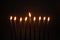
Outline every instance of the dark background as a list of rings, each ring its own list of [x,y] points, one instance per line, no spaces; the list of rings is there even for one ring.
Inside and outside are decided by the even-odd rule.
[[[9,23],[8,19],[9,21],[8,17],[11,15],[17,15],[15,16],[23,15],[23,16],[27,14],[28,14],[29,10],[33,15],[37,15],[35,16],[40,15],[48,15],[52,17],[54,19],[52,21],[53,25],[52,23],[52,28],[54,31],[55,32],[51,31],[54,32],[51,34],[56,34],[54,36],[54,40],[58,40],[60,38],[59,31],[60,33],[59,29],[60,25],[59,27],[60,17],[59,19],[60,14],[59,16],[60,10],[59,12],[60,8],[60,2],[55,0],[44,0],[46,1],[42,0],[2,0],[0,1],[1,5],[0,6],[1,10],[0,17],[1,15],[0,19],[1,17],[0,21],[1,19],[1,24],[0,28],[1,26],[0,30],[1,34],[1,38],[4,38],[2,40],[8,39],[9,40],[11,39],[9,37],[10,33],[9,35],[10,29],[9,31],[10,25],[9,27]],[[51,39],[53,40],[53,38]]]

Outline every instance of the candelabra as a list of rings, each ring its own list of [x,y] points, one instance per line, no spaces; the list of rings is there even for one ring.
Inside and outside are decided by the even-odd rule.
[[[31,27],[34,26],[36,27],[35,25],[37,24],[38,25],[37,27],[40,28],[38,26],[39,26],[42,20],[43,25],[46,21],[47,24],[50,22],[51,18],[52,17],[47,16],[49,17],[44,16],[42,17],[41,15],[37,17],[35,16],[32,17],[31,13],[29,11],[29,16],[28,16],[23,17],[25,18],[21,17],[19,19],[20,26],[22,22],[22,25],[24,25],[24,29],[25,33],[26,34],[26,30],[27,31],[25,27],[27,26],[25,25],[29,25],[30,30],[29,28],[30,32],[29,30],[30,33],[29,36],[30,34],[30,40],[31,38],[31,29],[32,31]],[[17,28],[16,24],[17,25],[16,21],[18,21],[17,19],[19,18],[16,16],[15,17],[11,16],[10,16],[10,19],[9,19],[12,26],[12,19],[14,21],[16,34],[17,35],[17,31],[16,26]],[[22,27],[19,28],[22,29]],[[25,39],[23,38],[22,38],[23,40]],[[34,30],[35,32],[35,27]],[[26,35],[25,35],[25,36],[26,39]],[[32,25],[32,23],[33,23],[33,24]],[[39,30],[40,30],[41,29],[39,29]],[[20,33],[21,33],[21,32],[20,31]],[[24,32],[23,31],[23,33],[24,33]],[[19,36],[17,36],[17,37],[18,37]],[[28,38],[28,40],[29,40],[29,39]]]

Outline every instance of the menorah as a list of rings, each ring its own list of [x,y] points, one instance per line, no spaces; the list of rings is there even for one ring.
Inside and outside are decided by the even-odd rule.
[[[31,13],[29,12],[29,16],[28,17],[27,16],[23,18],[21,17],[19,18],[19,23],[20,23],[19,25],[21,30],[25,30],[23,31],[24,34],[26,34],[28,32],[27,30],[30,30],[30,31],[29,31],[30,33],[29,33],[31,37],[31,30],[34,30],[35,31],[35,29],[37,29],[37,28],[35,28],[35,27],[37,25],[37,26],[40,31],[40,28],[39,27],[40,27],[40,23],[41,23],[41,21],[43,21],[43,23],[45,23],[45,21],[48,23],[50,22],[51,17],[48,16],[48,17],[44,16],[43,18],[42,16],[36,17],[35,15],[34,17],[31,16]],[[13,16],[10,16],[9,20],[10,19],[11,25],[13,25],[12,20],[14,21],[14,24],[16,24],[14,25],[15,29],[12,29],[15,30],[17,36],[17,28],[16,29],[18,23],[16,23],[16,22],[18,18],[16,16],[14,17]],[[32,24],[32,21],[33,21],[33,24]],[[37,22],[38,24],[35,24]],[[34,29],[31,28],[34,27]],[[24,40],[24,38],[21,39]],[[21,24],[23,22],[23,24]],[[26,25],[28,25],[28,27]],[[23,28],[21,28],[22,26]],[[26,29],[26,27],[28,28]],[[22,29],[25,28],[25,29]],[[22,32],[19,32],[22,33]],[[35,35],[35,32],[34,35]],[[27,21],[29,21],[27,22]],[[31,23],[29,24],[29,23]],[[37,21],[38,21],[38,22]],[[26,24],[27,23],[27,24]],[[24,32],[25,31],[25,32]],[[26,31],[27,31],[27,32]],[[39,32],[40,33],[40,32]],[[23,34],[22,34],[23,35]],[[39,34],[40,35],[40,34]],[[33,36],[33,35],[32,35]],[[18,37],[18,36],[17,37]],[[26,37],[26,36],[25,36]],[[40,38],[39,38],[40,39]],[[29,39],[28,40],[29,40]]]

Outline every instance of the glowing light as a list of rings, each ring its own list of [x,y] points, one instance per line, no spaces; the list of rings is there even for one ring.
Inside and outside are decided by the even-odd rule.
[[[41,20],[41,16],[39,16],[39,22]]]
[[[27,17],[25,17],[25,21],[27,21]]]
[[[46,19],[46,17],[43,17],[44,22]]]
[[[31,17],[31,13],[29,11],[29,17]]]
[[[22,22],[22,17],[20,17],[20,22]]]
[[[14,18],[14,21],[16,21],[16,15]]]
[[[33,21],[36,21],[36,17],[35,18],[34,16]]]
[[[12,18],[14,17],[10,16],[10,20],[12,20]]]
[[[48,17],[47,21],[49,22],[50,21],[50,17]]]

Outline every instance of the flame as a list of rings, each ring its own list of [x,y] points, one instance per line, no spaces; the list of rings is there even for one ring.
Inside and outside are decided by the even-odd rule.
[[[50,21],[50,17],[48,17],[47,21],[49,22]]]
[[[43,17],[44,22],[46,19],[46,17]]]
[[[39,22],[41,20],[41,16],[39,16]]]
[[[29,11],[29,17],[31,17],[31,13]]]
[[[22,22],[22,17],[20,17],[20,22]]]
[[[16,21],[16,15],[14,18],[14,21]]]
[[[25,17],[25,21],[27,21],[27,17]]]
[[[36,17],[34,17],[33,20],[36,21]]]
[[[12,18],[14,17],[10,16],[10,20],[12,20]]]

